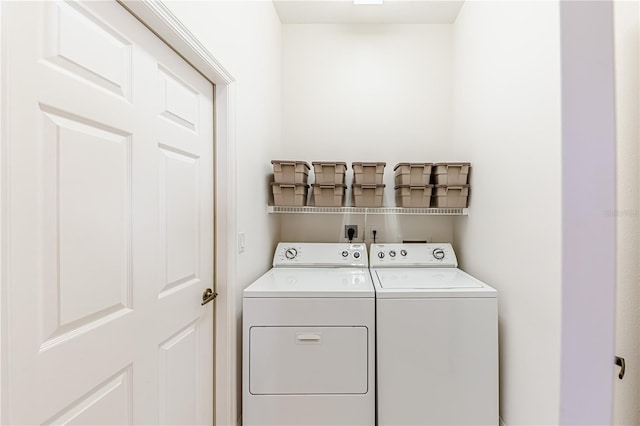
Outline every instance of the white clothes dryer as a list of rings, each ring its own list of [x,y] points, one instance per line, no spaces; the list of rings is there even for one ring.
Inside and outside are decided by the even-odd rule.
[[[376,292],[376,311],[378,424],[382,426],[415,425],[498,425],[498,326],[496,290],[457,268],[457,260],[451,244],[372,244],[370,252],[370,269]]]
[[[243,425],[375,425],[375,294],[368,268],[367,250],[365,244],[293,243],[279,243],[274,255],[273,268],[245,289],[243,295]]]

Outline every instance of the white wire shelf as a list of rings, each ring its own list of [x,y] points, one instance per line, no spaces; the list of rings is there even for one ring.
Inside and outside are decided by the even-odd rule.
[[[293,214],[369,214],[392,215],[429,215],[452,216],[464,216],[468,215],[468,208],[415,208],[393,207],[325,207],[303,206],[268,206],[268,213],[273,213],[280,214],[284,213]]]

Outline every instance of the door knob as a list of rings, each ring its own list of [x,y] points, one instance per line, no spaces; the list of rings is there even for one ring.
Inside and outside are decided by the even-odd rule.
[[[620,368],[619,374],[618,375],[619,379],[621,379],[622,380],[625,374],[625,359],[622,357],[616,356],[615,359],[615,365],[619,366]]]
[[[212,289],[208,288],[203,292],[202,297],[202,301],[201,305],[204,305],[212,301],[217,297],[217,293],[214,293]]]

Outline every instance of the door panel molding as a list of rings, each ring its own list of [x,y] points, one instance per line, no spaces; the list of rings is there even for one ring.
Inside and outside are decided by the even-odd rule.
[[[74,423],[79,424],[83,423],[88,424],[92,423],[133,424],[133,406],[131,386],[132,366],[128,365],[125,369],[117,373],[112,377],[99,385],[93,390],[67,407],[61,412],[44,422],[45,425]],[[120,411],[105,409],[100,406],[102,402],[111,398],[115,398],[124,409]]]

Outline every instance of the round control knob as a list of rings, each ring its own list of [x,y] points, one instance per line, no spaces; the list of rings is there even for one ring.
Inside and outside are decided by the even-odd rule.
[[[354,258],[357,259],[360,257],[360,252],[354,252],[353,255]]]
[[[400,252],[403,257],[407,255],[407,250],[403,249],[402,248],[401,252]]]
[[[390,258],[391,257],[395,257],[396,256],[396,252],[395,250],[391,250],[389,253]]]
[[[384,258],[385,255],[384,252],[378,252],[378,256],[380,259]]]
[[[444,259],[445,255],[445,253],[443,249],[441,248],[437,248],[433,250],[432,254],[435,259],[440,260]]]
[[[348,255],[349,254],[347,250],[343,250],[341,254],[342,256],[346,258]]]
[[[288,248],[285,252],[285,257],[290,260],[294,259],[297,255],[298,254],[296,249],[294,248]]]

